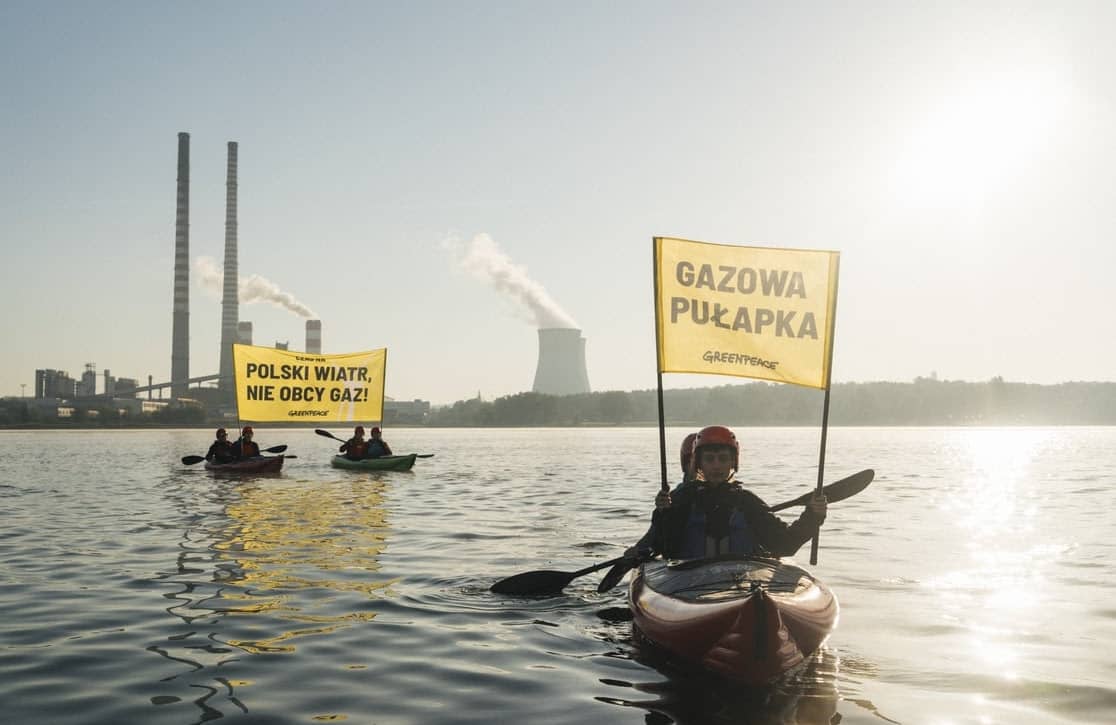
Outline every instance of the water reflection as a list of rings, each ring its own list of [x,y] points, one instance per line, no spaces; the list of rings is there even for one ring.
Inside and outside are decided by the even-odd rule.
[[[824,648],[798,669],[768,688],[746,688],[719,679],[707,673],[675,669],[652,648],[637,648],[634,652],[636,661],[654,668],[668,677],[660,682],[633,683],[617,680],[601,680],[604,684],[631,689],[632,695],[597,698],[604,702],[648,710],[645,721],[649,725],[690,725],[728,723],[739,725],[765,725],[779,723],[820,724],[841,722],[837,707],[840,700],[837,684],[840,661],[835,651]]]
[[[1024,656],[1022,639],[1031,634],[1037,611],[1043,607],[1048,592],[1049,568],[1068,550],[1067,545],[1040,533],[1039,505],[1045,492],[1038,490],[1031,467],[1050,442],[1050,431],[989,429],[970,431],[958,438],[954,452],[969,473],[941,504],[947,515],[942,519],[956,525],[956,552],[945,570],[927,580],[926,587],[937,596],[940,616],[952,627],[966,630],[967,658],[978,672],[999,672],[1004,679],[1016,678]]]
[[[166,611],[188,627],[147,649],[187,670],[162,678],[166,684],[186,676],[189,681],[178,683],[203,694],[186,698],[163,693],[151,698],[152,705],[166,705],[188,699],[202,712],[198,723],[222,716],[221,702],[228,702],[227,711],[249,711],[235,690],[255,684],[251,678],[231,679],[227,668],[249,655],[294,653],[301,638],[324,635],[375,618],[374,603],[396,579],[379,576],[379,557],[386,547],[390,524],[384,506],[386,483],[382,476],[370,474],[337,481],[301,481],[283,477],[255,477],[238,480],[171,481],[165,490],[179,511],[189,511],[189,524],[182,533],[174,568],[156,578],[175,582],[180,588],[162,595],[173,602]],[[222,669],[222,676],[201,676]]]

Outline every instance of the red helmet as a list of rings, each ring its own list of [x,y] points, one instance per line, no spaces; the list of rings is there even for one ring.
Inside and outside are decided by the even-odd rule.
[[[254,432],[252,427],[250,426],[245,426],[242,430],[242,435],[246,435],[253,434]]]
[[[694,448],[694,442],[698,435],[697,433],[690,433],[682,441],[680,452],[680,462],[683,473],[686,474],[689,472],[693,458]]]
[[[354,430],[354,434],[357,435],[363,435],[365,431],[364,427],[362,426],[356,426]]]
[[[725,426],[708,426],[699,431],[694,441],[693,449],[695,458],[699,455],[701,448],[708,446],[720,445],[733,447],[733,468],[737,470],[739,463],[739,443],[734,433]]]
[[[381,433],[381,429],[378,427],[374,427],[371,429],[371,433],[374,434]]]

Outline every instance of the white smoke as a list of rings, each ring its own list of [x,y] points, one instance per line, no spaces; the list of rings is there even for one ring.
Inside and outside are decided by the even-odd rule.
[[[317,317],[313,311],[289,293],[285,292],[275,283],[257,274],[246,277],[240,277],[238,281],[238,301],[245,304],[264,302],[289,311],[304,318],[313,319]],[[202,289],[213,294],[217,299],[221,299],[223,292],[223,271],[217,264],[213,258],[202,256],[196,258],[195,266],[198,276],[198,283]]]
[[[454,237],[444,240],[443,245],[455,258],[456,266],[510,297],[527,320],[541,329],[558,328],[579,328],[577,324],[550,296],[542,285],[529,277],[525,267],[514,264],[489,235],[483,233],[475,236],[468,243]]]

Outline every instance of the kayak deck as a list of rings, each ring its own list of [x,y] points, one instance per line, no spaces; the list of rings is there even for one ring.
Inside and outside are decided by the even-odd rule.
[[[411,470],[418,455],[413,453],[404,455],[392,456],[384,456],[376,458],[368,458],[357,460],[351,460],[342,455],[334,455],[331,460],[331,465],[336,468],[351,470],[373,470],[404,471]]]
[[[629,601],[637,634],[683,664],[715,672],[730,680],[754,687],[768,684],[799,665],[819,649],[836,625],[840,605],[832,591],[808,572],[790,562],[774,559],[731,556],[679,562],[654,561],[643,564],[629,586]]]
[[[214,472],[233,473],[246,473],[277,472],[281,470],[285,456],[279,455],[277,456],[264,456],[252,457],[227,463],[217,463],[206,461],[204,466],[206,470]]]

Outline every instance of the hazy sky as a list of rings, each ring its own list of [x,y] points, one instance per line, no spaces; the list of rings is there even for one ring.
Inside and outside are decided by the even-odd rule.
[[[842,254],[833,379],[837,382],[939,378],[1047,382],[1116,380],[1116,337],[1110,317],[1116,250],[1116,2],[759,3],[734,2],[305,2],[4,2],[0,4],[0,307],[0,395],[32,394],[35,368],[56,368],[78,377],[87,362],[120,377],[170,379],[177,132],[191,133],[191,375],[217,372],[221,295],[211,283],[223,257],[226,142],[239,141],[239,273],[322,320],[324,353],[388,348],[387,395],[444,403],[481,394],[487,399],[531,389],[536,362],[538,314],[515,293],[526,288],[584,331],[590,384],[597,390],[655,387],[651,238],[658,234],[706,241],[839,250]],[[304,318],[290,308],[242,301],[239,318],[254,322],[255,343],[304,345]],[[667,387],[726,384],[734,378],[667,376]]]

